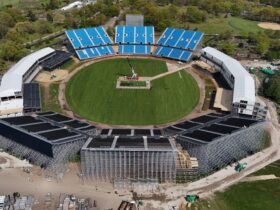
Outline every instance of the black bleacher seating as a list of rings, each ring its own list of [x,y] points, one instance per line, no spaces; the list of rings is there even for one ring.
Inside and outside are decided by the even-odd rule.
[[[43,61],[41,65],[42,65],[44,69],[48,70],[52,70],[56,68],[64,63],[70,59],[71,54],[66,52],[57,50],[54,54],[53,56],[52,56],[48,59],[44,61]]]
[[[32,112],[36,112],[41,111],[41,107],[40,92],[40,88],[38,83],[25,83],[23,87],[23,97],[24,111],[25,113]]]

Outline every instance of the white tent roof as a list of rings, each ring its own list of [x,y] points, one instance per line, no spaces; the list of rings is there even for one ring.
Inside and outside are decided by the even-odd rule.
[[[21,91],[22,87],[23,80],[23,76],[31,67],[35,62],[41,58],[42,58],[55,51],[55,50],[49,47],[47,47],[30,54],[23,58],[14,65],[6,72],[2,78],[2,80],[0,86],[0,97],[11,96],[13,96],[15,92],[17,92]]]
[[[247,71],[238,61],[214,48],[208,47],[207,47],[202,50],[216,59],[222,62],[224,67],[233,75],[234,79],[234,85],[233,102],[240,102],[240,100],[245,100],[252,103],[255,103],[255,85],[254,81],[252,77]]]

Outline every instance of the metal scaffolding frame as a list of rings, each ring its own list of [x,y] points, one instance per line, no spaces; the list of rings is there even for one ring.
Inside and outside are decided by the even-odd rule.
[[[199,174],[208,174],[218,170],[232,163],[236,162],[242,158],[254,153],[263,149],[266,143],[264,140],[265,133],[265,122],[261,122],[246,128],[244,128],[232,133],[233,134],[224,135],[217,139],[211,142],[207,143],[199,142],[194,140],[194,139],[178,137],[177,140],[182,146],[185,150],[186,149],[191,156],[197,157],[199,164],[199,169],[198,167]]]
[[[120,186],[122,182],[124,183],[148,182],[153,183],[170,182],[174,182],[176,177],[176,163],[177,151],[175,147],[165,148],[133,148],[127,147],[111,149],[111,147],[105,148],[92,148],[88,146],[92,139],[89,139],[83,147],[81,151],[81,164],[82,172],[86,177],[105,181],[117,182]]]
[[[51,169],[52,168],[57,168],[56,166],[62,164],[60,163],[65,163],[77,154],[86,141],[86,138],[79,138],[72,141],[65,142],[61,144],[52,145],[53,157],[50,157],[40,152],[34,150],[28,147],[9,139],[2,136],[0,136],[0,147],[9,152],[22,159],[26,159],[31,162],[37,165],[47,167]]]

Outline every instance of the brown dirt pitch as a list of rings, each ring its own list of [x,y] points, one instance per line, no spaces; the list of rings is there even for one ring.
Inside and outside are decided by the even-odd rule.
[[[276,23],[268,22],[262,22],[258,24],[258,26],[265,29],[274,30],[280,30],[280,24]]]

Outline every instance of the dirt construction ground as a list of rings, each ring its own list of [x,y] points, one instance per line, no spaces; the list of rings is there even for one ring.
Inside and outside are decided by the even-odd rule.
[[[40,72],[37,76],[36,75],[35,81],[42,83],[48,83],[60,81],[67,77],[68,73],[68,72],[69,71],[65,70],[58,69],[51,72],[45,71]],[[52,79],[51,80],[51,75],[55,75],[56,77]]]
[[[280,30],[280,24],[268,22],[262,22],[258,24],[258,26],[265,29],[274,30]]]
[[[99,210],[108,209],[117,209],[123,199],[126,200],[126,199],[130,200],[129,191],[120,193],[114,190],[111,183],[88,181],[84,181],[78,176],[79,168],[76,164],[70,164],[68,171],[65,175],[62,180],[55,179],[48,176],[47,177],[45,172],[38,167],[34,167],[31,169],[31,173],[25,173],[23,169],[17,168],[10,168],[0,171],[0,195],[5,194],[11,194],[14,192],[19,192],[23,195],[33,195],[37,204],[31,209],[38,210],[52,210],[58,207],[60,193],[73,194],[79,198],[89,198],[96,201],[96,204]],[[50,205],[45,205],[45,197],[50,191],[53,199]]]

